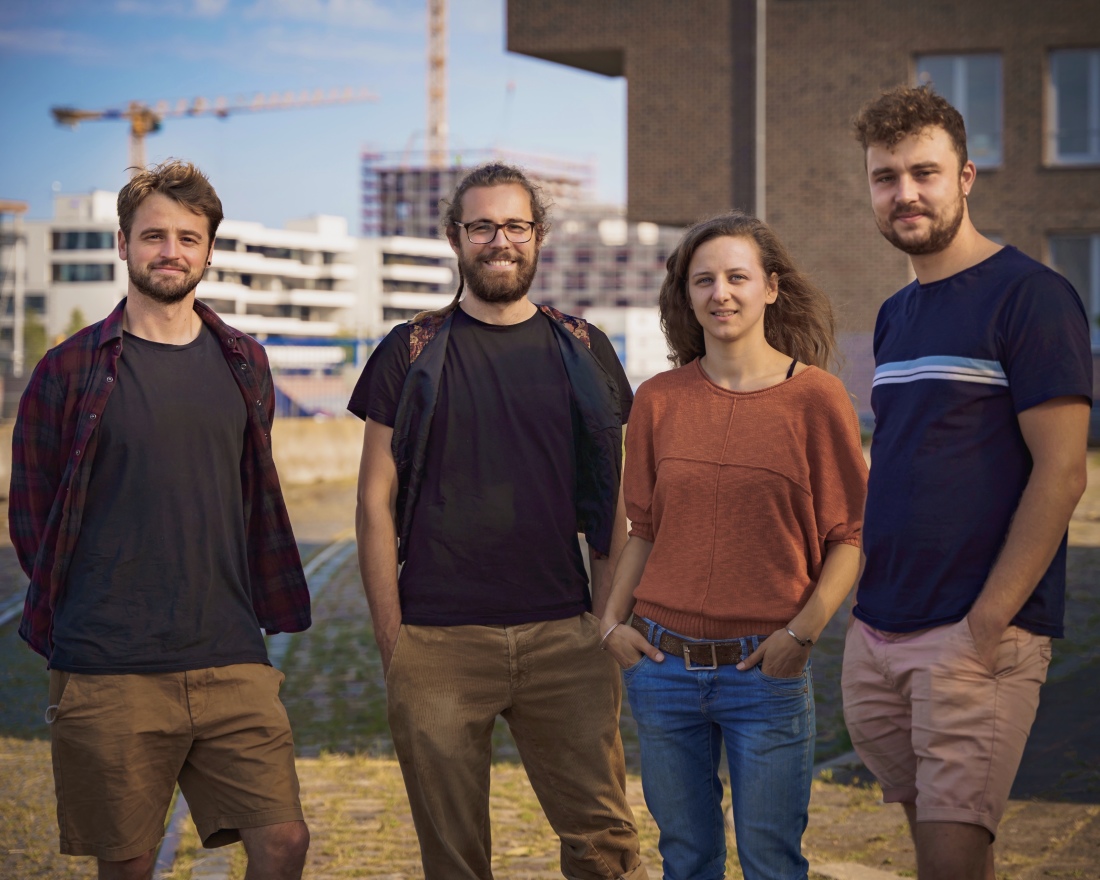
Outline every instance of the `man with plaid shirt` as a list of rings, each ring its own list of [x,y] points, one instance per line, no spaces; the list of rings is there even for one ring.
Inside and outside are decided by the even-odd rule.
[[[206,177],[190,163],[171,161],[136,174],[119,194],[119,256],[128,263],[128,295],[109,316],[51,350],[37,366],[22,399],[13,440],[13,467],[9,511],[11,537],[30,582],[20,635],[49,661],[49,709],[61,852],[98,858],[99,878],[148,880],[175,783],[179,781],[205,847],[243,840],[249,859],[248,878],[300,878],[310,835],[302,818],[289,721],[277,694],[283,677],[269,663],[261,631],[301,631],[310,625],[309,595],[271,454],[270,430],[275,395],[263,346],[226,325],[195,297],[223,214],[220,201]]]

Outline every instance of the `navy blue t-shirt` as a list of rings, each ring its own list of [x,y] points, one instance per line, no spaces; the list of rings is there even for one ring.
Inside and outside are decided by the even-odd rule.
[[[855,616],[872,626],[890,632],[909,632],[956,622],[965,616],[979,594],[1000,551],[1033,465],[1018,424],[1017,413],[1059,396],[1092,396],[1092,361],[1088,321],[1078,295],[1064,278],[1013,248],[1007,246],[987,260],[948,278],[923,286],[915,281],[882,304],[873,338],[876,367],[871,399],[875,420],[863,538],[867,564],[858,589]],[[1063,636],[1066,542],[1064,537],[1055,558],[1012,623],[1039,635]]]

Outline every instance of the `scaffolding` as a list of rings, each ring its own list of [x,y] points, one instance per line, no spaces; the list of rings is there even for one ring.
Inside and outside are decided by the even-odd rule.
[[[430,151],[381,152],[365,149],[361,153],[361,232],[368,237],[399,235],[426,238],[439,238],[440,199],[449,197],[461,179],[470,169],[490,160],[498,160],[522,167],[542,188],[552,203],[561,208],[593,200],[596,162],[489,148],[452,154],[439,166],[432,166]]]

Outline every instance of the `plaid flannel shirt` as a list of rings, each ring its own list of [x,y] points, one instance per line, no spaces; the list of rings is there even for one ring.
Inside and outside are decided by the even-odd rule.
[[[97,427],[114,386],[123,340],[124,299],[106,319],[82,330],[47,353],[37,365],[20,402],[14,433],[8,528],[20,562],[30,581],[19,632],[32,648],[49,659],[53,613],[64,586],[80,530],[98,438]],[[248,421],[240,466],[252,604],[261,626],[269,633],[304,631],[311,621],[308,590],[271,453],[270,430],[274,405],[274,389],[266,355],[261,344],[223,323],[209,307],[196,300],[193,308],[216,337],[248,407]]]

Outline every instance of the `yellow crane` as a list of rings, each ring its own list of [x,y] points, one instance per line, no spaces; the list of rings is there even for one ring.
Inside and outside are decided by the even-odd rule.
[[[224,118],[236,113],[292,109],[359,102],[376,101],[378,96],[366,88],[345,87],[341,89],[321,90],[306,90],[298,92],[257,93],[250,98],[238,98],[230,100],[220,96],[212,101],[202,97],[172,101],[161,100],[151,105],[137,101],[130,101],[126,107],[92,111],[68,107],[53,107],[50,111],[56,122],[74,129],[83,121],[128,120],[130,124],[129,164],[131,172],[144,168],[146,163],[145,137],[160,130],[163,119],[184,117],[213,116]]]
[[[428,0],[429,49],[428,96],[428,116],[427,145],[429,166],[433,168],[445,168],[447,151],[448,129],[446,99],[447,87],[446,63],[447,59],[447,0]]]

